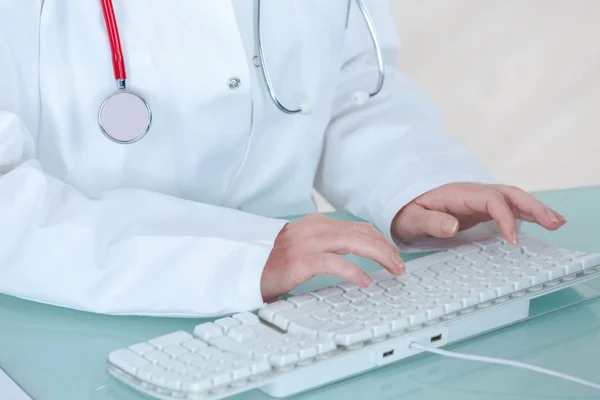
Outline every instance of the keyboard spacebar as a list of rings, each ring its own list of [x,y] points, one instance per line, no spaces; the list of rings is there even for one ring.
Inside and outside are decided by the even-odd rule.
[[[413,260],[408,261],[405,263],[407,271],[408,272],[424,267],[439,263],[442,263],[452,259],[456,258],[456,255],[445,251],[440,252],[429,255]]]

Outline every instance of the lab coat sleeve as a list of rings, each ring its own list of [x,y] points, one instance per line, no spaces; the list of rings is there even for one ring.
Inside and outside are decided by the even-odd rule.
[[[125,189],[108,192],[98,198],[89,198],[69,185],[48,175],[38,161],[32,157],[34,141],[20,118],[13,113],[0,111],[0,271],[0,292],[40,302],[99,313],[178,316],[210,316],[258,308],[263,304],[260,288],[261,275],[275,238],[286,221],[266,218],[229,209],[197,203],[141,190]]]
[[[28,25],[28,19],[23,18],[18,52],[11,51],[5,32],[6,26],[0,23],[0,293],[50,304],[99,313],[177,316],[210,316],[258,308],[264,303],[259,289],[262,272],[276,236],[287,221],[262,217],[234,210],[194,202],[136,189],[114,190],[96,198],[90,198],[72,186],[48,174],[36,156],[36,126],[39,116],[35,39],[26,32],[37,32],[37,27]],[[39,16],[39,9],[32,8],[28,15]],[[17,61],[16,57],[24,57],[32,62]]]
[[[352,8],[346,36],[344,59],[331,122],[326,135],[323,154],[316,181],[316,187],[337,209],[344,209],[359,217],[371,222],[389,238],[392,219],[402,207],[423,193],[442,185],[454,182],[495,182],[493,178],[467,148],[444,134],[439,115],[422,90],[400,73],[397,67],[400,45],[394,24],[390,2],[386,0],[365,0],[379,37],[384,55],[386,74],[383,90],[363,105],[356,105],[351,101],[354,91],[371,91],[375,88],[377,76],[376,58],[367,28],[357,9]],[[454,241],[429,238],[425,240],[410,243],[393,238],[403,251],[415,251],[445,248],[454,244]]]

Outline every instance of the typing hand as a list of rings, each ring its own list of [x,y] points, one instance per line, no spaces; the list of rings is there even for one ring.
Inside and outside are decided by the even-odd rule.
[[[395,245],[388,240],[370,224],[361,222],[347,222],[339,221],[317,214],[312,214],[285,226],[275,240],[274,247],[267,261],[261,280],[261,290],[263,299],[267,301],[287,292],[318,275],[335,275],[363,287],[368,286],[371,282],[370,277],[356,265],[344,259],[340,256],[349,253],[376,261],[393,274],[403,274],[405,268]]]
[[[501,185],[490,185],[467,183],[454,183],[441,186],[422,195],[401,209],[396,216],[392,224],[392,234],[396,237],[408,240],[414,240],[429,236],[444,238],[453,237],[458,231],[468,229],[484,221],[494,220],[498,223],[502,233],[506,240],[514,244],[518,243],[517,224],[516,219],[536,223],[549,230],[555,230],[563,226],[567,222],[562,215],[548,207],[531,195],[516,187]]]

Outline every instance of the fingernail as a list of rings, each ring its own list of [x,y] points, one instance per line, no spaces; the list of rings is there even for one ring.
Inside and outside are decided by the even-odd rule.
[[[372,280],[368,277],[367,277],[363,279],[362,283],[364,287],[367,287],[371,285]]]
[[[515,232],[514,231],[512,239],[512,243],[513,245],[517,245],[518,243],[518,234],[519,233]]]
[[[394,265],[395,266],[398,273],[402,273],[405,268],[405,267],[404,263],[399,255],[395,253],[391,253],[391,258]]]
[[[548,208],[547,207],[546,212],[548,216],[554,224],[558,224],[559,222],[555,214]]]
[[[450,234],[455,233],[458,227],[458,222],[455,220],[447,219],[442,222],[441,228],[443,232],[443,233]]]

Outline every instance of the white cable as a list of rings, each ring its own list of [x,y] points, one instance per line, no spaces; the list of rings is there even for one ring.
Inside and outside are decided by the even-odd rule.
[[[455,358],[473,361],[477,361],[510,366],[521,368],[567,380],[600,390],[600,384],[595,383],[588,381],[562,373],[536,366],[516,361],[489,357],[466,354],[448,351],[437,348],[426,347],[417,343],[413,342],[408,346],[411,348],[415,348],[440,355]]]

